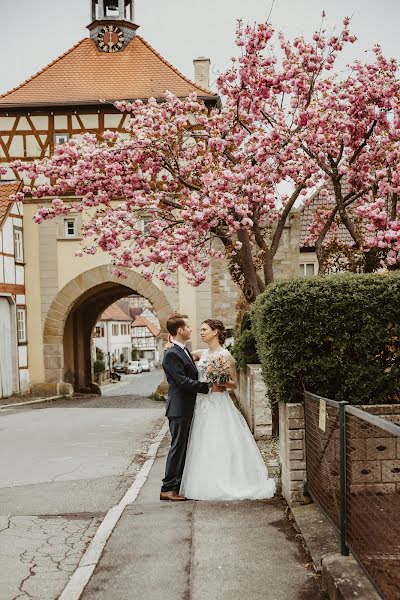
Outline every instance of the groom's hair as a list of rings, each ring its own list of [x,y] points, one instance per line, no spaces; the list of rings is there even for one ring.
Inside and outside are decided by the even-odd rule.
[[[188,319],[188,315],[182,314],[178,312],[174,312],[168,317],[166,325],[167,330],[172,336],[176,335],[180,327],[185,327],[185,319]]]

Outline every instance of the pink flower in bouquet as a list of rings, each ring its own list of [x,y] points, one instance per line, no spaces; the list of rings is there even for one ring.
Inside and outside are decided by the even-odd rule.
[[[226,357],[220,356],[216,356],[211,358],[207,365],[206,370],[206,375],[207,381],[213,384],[224,385],[231,379],[230,372],[230,364]]]

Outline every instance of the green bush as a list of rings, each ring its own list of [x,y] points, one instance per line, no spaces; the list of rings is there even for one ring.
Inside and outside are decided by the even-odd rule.
[[[247,364],[257,364],[261,362],[257,353],[256,341],[252,331],[251,318],[249,313],[245,313],[240,324],[236,326],[234,333],[234,343],[231,351],[236,361],[237,368],[240,370],[245,370]]]
[[[383,274],[359,275],[347,274],[298,279],[273,284],[255,302],[252,312],[253,329],[266,383],[273,401],[295,402],[301,401],[303,389],[336,400],[345,400],[353,404],[365,404],[400,401],[400,274]]]
[[[98,360],[97,359],[94,363],[93,367],[94,371],[95,374],[104,372],[105,370],[105,365],[104,361]]]

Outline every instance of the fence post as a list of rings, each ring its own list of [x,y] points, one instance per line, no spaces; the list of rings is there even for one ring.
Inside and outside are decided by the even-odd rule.
[[[347,504],[346,475],[346,405],[349,404],[345,401],[339,401],[339,432],[340,454],[340,535],[341,555],[348,556],[349,552],[346,542],[347,538]]]

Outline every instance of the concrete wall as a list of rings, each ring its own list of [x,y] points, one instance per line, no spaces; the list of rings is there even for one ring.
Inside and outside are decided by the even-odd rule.
[[[267,395],[267,391],[263,379],[260,365],[247,365],[247,372],[240,372],[238,377],[239,387],[236,393],[236,397],[241,409],[256,440],[266,439],[272,437],[272,417],[270,404]]]

